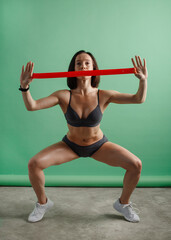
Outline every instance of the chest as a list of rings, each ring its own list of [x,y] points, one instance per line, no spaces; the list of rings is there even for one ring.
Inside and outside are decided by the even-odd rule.
[[[98,108],[101,110],[102,114],[108,105],[102,95],[100,91],[99,94],[99,98],[97,94],[96,94],[89,96],[83,96],[85,97],[74,95],[74,96],[68,92],[68,94],[66,94],[65,99],[64,97],[60,103],[60,106],[64,114],[66,113],[69,106],[70,104],[70,106],[75,113],[79,116],[80,120],[82,118],[86,119],[92,111],[96,109],[98,105]]]
[[[89,116],[92,111],[96,109],[99,103],[98,100],[97,96],[90,96],[92,97],[88,96],[83,97],[77,96],[73,96],[71,97],[70,106],[74,112],[77,112],[75,113],[79,116],[80,120],[81,118],[85,119]]]

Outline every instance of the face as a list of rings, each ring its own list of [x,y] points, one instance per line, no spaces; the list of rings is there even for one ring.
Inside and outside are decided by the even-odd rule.
[[[92,59],[90,55],[85,53],[82,53],[78,55],[77,56],[75,60],[75,71],[82,71],[89,70],[93,70],[93,63]]]

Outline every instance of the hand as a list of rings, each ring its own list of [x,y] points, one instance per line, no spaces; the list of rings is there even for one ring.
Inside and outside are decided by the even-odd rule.
[[[25,68],[25,72],[24,69],[24,65],[22,66],[22,70],[20,78],[20,83],[21,87],[25,88],[29,86],[28,85],[33,81],[32,74],[33,74],[34,62],[33,64],[30,60],[30,62],[28,62]]]
[[[146,61],[147,60],[143,59],[144,61],[144,65],[143,67],[142,62],[140,56],[136,57],[138,56],[135,56],[136,60],[137,66],[136,65],[133,58],[131,58],[133,64],[136,70],[135,76],[141,80],[146,80],[148,76],[148,74],[146,66]]]

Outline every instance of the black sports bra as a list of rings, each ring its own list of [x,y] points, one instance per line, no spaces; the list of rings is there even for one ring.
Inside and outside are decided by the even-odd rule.
[[[69,124],[76,127],[82,127],[80,126],[87,127],[92,127],[97,126],[100,122],[102,118],[102,113],[99,104],[99,88],[98,90],[98,104],[95,109],[91,112],[90,113],[86,119],[82,118],[81,119],[78,115],[70,105],[72,93],[70,89],[70,97],[69,104],[67,108],[67,112],[64,114],[68,124]]]

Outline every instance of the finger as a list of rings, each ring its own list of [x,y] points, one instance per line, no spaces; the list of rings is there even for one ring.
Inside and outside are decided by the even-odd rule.
[[[133,64],[136,69],[136,65],[133,58],[131,58]]]
[[[22,67],[22,75],[24,72],[24,64]]]
[[[146,60],[144,58],[144,68],[146,68]]]
[[[31,76],[33,74],[34,64],[35,63],[32,63],[31,68]]]
[[[140,66],[142,67],[143,66],[142,63],[140,56],[138,56]]]
[[[28,73],[30,70],[30,62],[28,62]]]
[[[140,68],[139,60],[138,62],[138,58],[139,57],[135,56],[138,68],[139,66]]]
[[[27,63],[25,70],[26,71],[28,71],[29,63]]]
[[[30,73],[31,69],[31,60],[28,65],[28,70]]]

